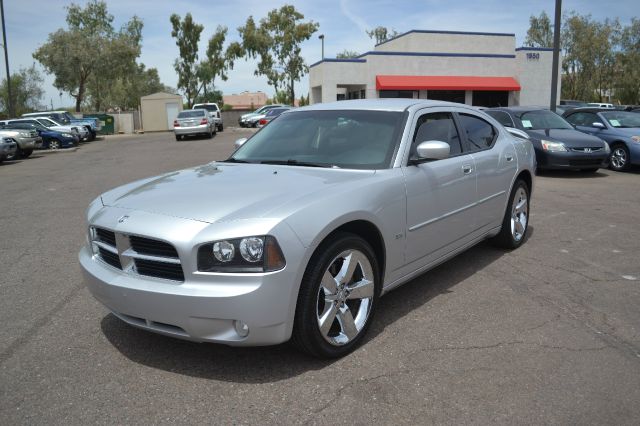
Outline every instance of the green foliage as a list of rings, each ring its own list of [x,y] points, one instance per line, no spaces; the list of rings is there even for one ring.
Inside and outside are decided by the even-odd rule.
[[[620,34],[620,45],[621,51],[617,56],[617,62],[615,92],[616,98],[623,104],[632,104],[636,105],[640,104],[640,19],[634,17],[631,20],[631,24],[623,29]]]
[[[49,35],[47,42],[34,52],[33,57],[40,62],[48,73],[55,74],[54,86],[61,91],[69,93],[76,101],[76,112],[79,112],[84,101],[90,96],[95,107],[99,109],[111,85],[136,66],[135,60],[140,54],[141,31],[144,24],[135,16],[118,31],[113,28],[113,15],[109,14],[105,1],[92,0],[83,7],[72,3],[67,9],[67,30],[60,29]]]
[[[159,92],[175,93],[175,89],[168,87],[161,83],[157,69],[153,68],[146,69],[145,64],[139,64],[128,74],[112,82],[106,95],[103,100],[104,109],[112,108],[114,109],[127,110],[136,109],[140,102],[140,97]]]
[[[537,17],[532,15],[529,20],[530,24],[524,44],[525,46],[534,47],[541,47],[546,48],[553,47],[553,25],[552,25],[548,15],[544,11]]]
[[[223,103],[223,95],[222,91],[218,90],[212,90],[212,91],[198,95],[194,101],[194,104],[201,103],[209,103],[213,102],[217,103],[220,108]]]
[[[40,102],[43,96],[44,92],[42,88],[43,78],[39,71],[36,69],[35,64],[28,68],[21,68],[18,72],[11,75],[11,87],[14,112],[16,116],[42,108]],[[0,114],[5,117],[9,118],[8,103],[8,87],[6,77],[0,84]]]
[[[221,106],[222,111],[229,111],[233,109],[233,106],[228,104],[225,104]]]
[[[246,56],[260,59],[254,75],[263,75],[267,78],[269,85],[273,86],[276,92],[282,87],[287,89],[289,99],[295,99],[294,82],[299,80],[309,69],[302,57],[300,44],[311,37],[318,29],[319,25],[313,21],[303,22],[304,16],[291,5],[285,5],[278,9],[274,9],[268,13],[267,17],[261,19],[258,26],[250,15],[243,27],[238,28],[242,41],[242,46],[233,45],[232,55],[242,53]]]
[[[194,22],[191,14],[187,13],[183,21],[178,14],[171,14],[170,20],[172,27],[172,31],[171,35],[176,39],[176,44],[179,49],[179,57],[175,60],[174,67],[178,75],[178,88],[182,90],[186,96],[189,107],[193,104],[196,97],[199,91],[198,85],[199,81],[197,61],[198,61],[198,44],[204,27]]]
[[[299,103],[298,106],[303,107],[301,106],[306,106],[310,104],[309,98],[309,94],[307,94],[307,97],[303,96],[299,99]]]
[[[619,39],[620,25],[617,21],[610,21],[598,22],[593,20],[589,14],[585,16],[572,12],[563,18],[562,39],[563,58],[562,65],[563,72],[562,89],[562,97],[566,99],[577,99],[589,101],[602,101],[606,94],[610,93],[614,85],[615,51]]]
[[[400,34],[394,29],[390,30],[383,26],[379,26],[371,30],[366,31],[366,33],[370,38],[374,39],[377,45],[393,38]]]
[[[284,91],[276,91],[276,92],[273,98],[273,103],[278,104],[292,105],[293,103],[289,92],[282,90]]]
[[[358,52],[347,50],[346,49],[336,55],[336,58],[339,59],[346,59],[355,58],[359,56],[360,55]]]
[[[208,98],[208,92],[213,92],[215,87],[215,81],[216,77],[220,77],[224,82],[228,78],[226,73],[229,68],[230,64],[223,47],[226,37],[228,31],[227,27],[222,26],[218,26],[215,32],[209,41],[206,53],[207,57],[205,61],[201,62],[198,66],[198,77],[201,84],[200,88],[204,91],[204,98]],[[219,98],[221,100],[221,92]]]

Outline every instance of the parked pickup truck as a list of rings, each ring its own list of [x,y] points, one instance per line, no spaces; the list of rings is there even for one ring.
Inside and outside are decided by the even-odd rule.
[[[26,118],[29,117],[49,117],[63,125],[77,125],[85,127],[90,133],[88,141],[94,140],[98,131],[101,130],[101,125],[99,119],[91,117],[79,119],[76,118],[68,112],[63,110],[57,111],[46,111],[23,114],[22,117]]]
[[[34,149],[38,149],[42,147],[42,139],[38,134],[36,130],[14,129],[3,127],[0,130],[0,137],[5,138],[10,138],[17,142],[17,149],[14,155],[13,155],[6,159],[11,160],[30,157]]]

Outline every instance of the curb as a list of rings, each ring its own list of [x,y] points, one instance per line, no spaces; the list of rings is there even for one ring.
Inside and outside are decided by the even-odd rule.
[[[67,153],[74,152],[80,147],[74,147],[70,148],[60,149],[54,150],[48,149],[34,150],[34,155],[35,153],[42,154],[46,154],[44,155],[52,154]]]

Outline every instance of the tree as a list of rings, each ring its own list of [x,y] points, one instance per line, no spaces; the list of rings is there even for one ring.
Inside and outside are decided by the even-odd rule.
[[[620,46],[621,50],[617,55],[616,61],[615,92],[616,96],[621,103],[626,104],[640,104],[640,19],[634,17],[631,20],[631,24],[623,29],[620,34]]]
[[[140,53],[142,22],[135,16],[116,33],[112,25],[114,17],[108,13],[107,5],[104,1],[92,0],[84,8],[72,3],[67,9],[67,30],[60,29],[49,35],[47,42],[34,52],[33,57],[41,63],[47,72],[55,75],[54,86],[58,89],[69,94],[76,99],[76,111],[79,112],[87,94],[88,86],[92,84],[93,97],[101,100],[104,82],[135,62]]]
[[[201,62],[198,67],[198,76],[201,83],[201,88],[203,91],[204,99],[208,99],[208,92],[213,92],[215,89],[215,81],[216,77],[220,77],[224,82],[228,78],[226,73],[232,63],[223,48],[228,30],[226,26],[218,26],[215,32],[209,41],[206,53],[207,57],[205,61]]]
[[[553,25],[552,25],[548,15],[543,11],[538,17],[531,15],[529,20],[530,24],[524,44],[525,46],[534,47],[541,47],[546,48],[553,47]]]
[[[299,80],[308,71],[308,67],[302,57],[300,44],[311,37],[318,29],[319,25],[313,21],[303,22],[304,16],[291,5],[285,5],[278,9],[274,9],[268,13],[267,17],[260,20],[259,27],[251,16],[247,20],[244,26],[238,28],[242,41],[242,48],[238,49],[234,44],[235,53],[242,52],[247,56],[260,59],[254,75],[263,75],[267,78],[269,85],[273,86],[277,94],[280,87],[286,88],[289,100],[295,99],[294,83]]]
[[[336,55],[336,58],[339,59],[346,59],[355,58],[361,55],[358,52],[347,50],[346,49]]]
[[[11,87],[14,110],[17,117],[24,113],[33,111],[41,108],[40,102],[43,96],[44,92],[42,88],[43,78],[41,74],[36,68],[35,64],[28,68],[21,68],[18,72],[11,75]],[[0,109],[2,114],[9,118],[8,103],[8,89],[7,80],[4,78],[0,85]]]
[[[309,94],[306,95],[308,96],[301,96],[301,98],[299,100],[298,106],[303,107],[301,106],[306,106],[310,104],[309,99]]]
[[[183,21],[178,14],[171,14],[170,20],[172,27],[172,31],[171,35],[176,39],[176,44],[179,49],[179,56],[174,63],[174,67],[178,75],[178,88],[182,90],[186,96],[189,107],[193,106],[193,101],[197,97],[199,90],[198,86],[199,82],[198,67],[197,63],[198,59],[198,44],[204,27],[194,22],[191,14],[187,13]]]
[[[166,86],[161,82],[156,68],[152,68],[146,69],[145,64],[139,64],[129,73],[125,76],[119,78],[113,82],[103,101],[104,107],[123,110],[135,109],[139,105],[140,97],[159,92],[175,93],[174,89]]]
[[[399,34],[395,29],[389,30],[385,27],[379,26],[371,30],[367,30],[366,33],[370,38],[375,39],[377,45],[389,40],[399,35]]]

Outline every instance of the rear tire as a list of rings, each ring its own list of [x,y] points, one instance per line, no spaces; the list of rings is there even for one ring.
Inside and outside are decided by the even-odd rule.
[[[321,244],[312,257],[303,276],[297,301],[292,338],[292,342],[299,350],[320,358],[335,358],[343,356],[354,350],[361,342],[372,321],[381,288],[381,279],[376,256],[370,245],[359,236],[348,233],[339,233]]]
[[[518,248],[525,240],[529,222],[529,207],[530,195],[528,186],[524,181],[519,179],[516,182],[511,192],[505,213],[503,219],[500,233],[491,240],[497,246],[505,249],[512,250]]]
[[[219,132],[223,132],[224,128],[223,124],[220,124],[217,129]]]
[[[180,141],[181,139],[181,137],[177,135],[175,135],[175,139],[176,141]]]
[[[49,149],[54,150],[60,149],[61,147],[61,142],[55,139],[53,139],[49,141]]]
[[[29,150],[23,150],[21,153],[21,157],[24,158],[28,158],[33,152],[33,150],[31,149]]]

